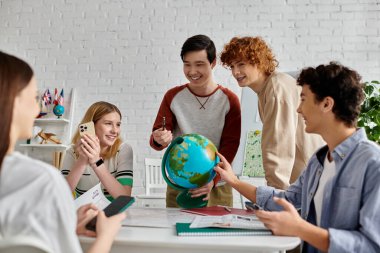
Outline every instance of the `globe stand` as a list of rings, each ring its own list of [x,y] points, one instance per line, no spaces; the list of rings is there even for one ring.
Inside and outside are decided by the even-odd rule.
[[[177,197],[176,200],[179,206],[180,206],[183,208],[199,208],[207,206],[208,202],[207,200],[205,201],[202,199],[206,196],[202,196],[194,198],[191,197],[191,193],[187,190],[183,190]]]
[[[203,198],[206,196],[201,196],[196,198],[192,198],[190,193],[187,189],[176,184],[171,181],[168,177],[166,173],[166,166],[165,162],[170,151],[174,145],[182,143],[184,141],[182,137],[177,137],[169,146],[166,151],[162,160],[161,168],[163,177],[167,184],[172,188],[182,192],[177,196],[176,200],[179,206],[183,208],[198,208],[207,206],[208,200],[204,201]]]

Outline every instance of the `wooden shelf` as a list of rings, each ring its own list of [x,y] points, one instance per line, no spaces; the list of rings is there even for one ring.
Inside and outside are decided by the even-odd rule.
[[[63,123],[61,122],[66,123],[70,123],[70,120],[69,120],[65,118],[59,118],[61,119],[55,118],[37,118],[36,120],[35,118],[35,123]]]
[[[64,104],[65,110],[65,114],[59,118],[50,111],[44,116],[34,119],[34,126],[39,126],[33,130],[33,136],[29,145],[25,141],[19,142],[17,147],[19,151],[28,156],[36,158],[47,163],[49,163],[58,168],[60,168],[62,162],[62,158],[65,151],[71,147],[71,141],[73,128],[74,110],[76,99],[76,95],[75,88],[65,88],[65,99]],[[36,134],[42,130],[45,133],[49,133],[54,134],[56,139],[60,140],[61,144],[57,144],[50,141],[46,144],[40,144],[42,138]],[[43,90],[41,90],[39,94],[42,94]]]
[[[69,145],[61,144],[20,144],[20,147],[31,148],[52,148],[56,149],[65,150],[69,147]]]

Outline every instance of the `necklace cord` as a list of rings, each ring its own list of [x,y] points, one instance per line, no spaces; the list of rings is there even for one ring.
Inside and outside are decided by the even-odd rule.
[[[194,95],[196,99],[201,106],[199,109],[204,109],[205,111],[206,107],[205,109],[205,105],[208,101],[210,97],[209,95],[203,104],[202,102],[201,104],[201,102],[196,95]]]

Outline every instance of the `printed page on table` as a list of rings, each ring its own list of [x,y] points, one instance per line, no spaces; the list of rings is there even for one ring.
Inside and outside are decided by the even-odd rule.
[[[80,196],[76,199],[75,200],[75,204],[77,209],[82,206],[89,203],[93,203],[99,210],[102,210],[111,203],[105,196],[102,191],[100,183],[99,183],[93,187]]]
[[[179,208],[146,208],[132,207],[127,210],[127,215],[126,219],[122,221],[122,226],[141,227],[169,228],[175,226],[176,223],[191,223],[196,215],[187,213],[180,212]]]
[[[199,228],[212,227],[229,228],[252,229],[258,229],[263,230],[267,229],[263,223],[255,216],[245,216],[237,215],[229,214],[231,215],[217,216],[197,216],[193,221],[190,226],[190,228]]]
[[[182,209],[179,211],[184,212],[198,215],[211,216],[219,216],[231,214],[241,215],[245,216],[249,216],[254,215],[254,212],[250,210],[241,209],[222,206],[208,206],[210,207],[196,208]]]

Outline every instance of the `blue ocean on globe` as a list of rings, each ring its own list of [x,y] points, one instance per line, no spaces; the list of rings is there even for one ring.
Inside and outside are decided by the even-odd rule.
[[[57,104],[59,105],[55,105],[53,109],[53,113],[57,116],[59,117],[63,115],[64,111],[64,106]]]
[[[165,167],[166,173],[170,181],[175,185],[188,189],[198,188],[210,182],[215,176],[214,166],[220,161],[216,154],[217,149],[213,143],[207,138],[198,134],[187,134],[179,137],[173,141],[172,146],[168,153],[165,163]]]

